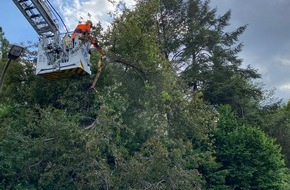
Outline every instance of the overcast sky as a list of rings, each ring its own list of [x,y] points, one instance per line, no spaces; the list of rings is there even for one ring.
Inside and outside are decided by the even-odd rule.
[[[262,76],[262,81],[265,85],[264,89],[269,90],[275,88],[275,97],[283,99],[286,103],[290,98],[290,9],[290,0],[211,0],[211,8],[217,8],[219,16],[228,10],[232,10],[232,16],[230,22],[229,31],[243,25],[248,24],[248,28],[240,38],[240,42],[243,42],[244,47],[240,57],[244,60],[243,65],[250,65],[257,70]],[[105,0],[50,0],[51,3],[58,9],[69,29],[73,30],[80,18],[88,19],[88,13],[91,14],[91,19],[95,22],[100,21],[104,27],[108,26],[112,19],[108,16],[108,12],[113,11],[114,7]],[[5,33],[5,37],[12,43],[17,43],[31,41],[37,41],[38,36],[31,26],[11,0],[2,0],[0,4],[0,25],[3,29]],[[129,5],[133,5],[133,0],[124,0]]]
[[[281,98],[286,102],[290,99],[290,19],[290,0],[212,0],[211,4],[214,9],[215,6],[218,10],[219,14],[221,14],[228,10],[231,10],[232,15],[230,23],[232,29],[236,28],[243,25],[248,24],[247,30],[240,36],[240,41],[243,42],[244,46],[243,50],[240,56],[244,61],[244,65],[250,65],[257,70],[262,76],[262,81],[265,85],[265,89],[276,89],[275,91],[276,97]]]

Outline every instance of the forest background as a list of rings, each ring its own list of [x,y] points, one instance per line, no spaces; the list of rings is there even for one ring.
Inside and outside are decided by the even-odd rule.
[[[23,56],[9,66],[0,96],[0,189],[6,189],[290,189],[290,139],[290,105],[272,99],[273,93],[255,81],[262,76],[252,67],[241,67],[242,61],[238,56],[243,46],[239,39],[248,26],[241,26],[231,32],[224,30],[230,23],[231,11],[217,17],[216,9],[209,7],[210,1],[196,0],[185,1],[179,0],[138,0],[133,11],[120,2],[119,9],[112,15],[113,21],[111,27],[105,30],[99,24],[93,32],[99,37],[100,45],[106,50],[108,60],[100,75],[95,91],[89,88],[95,75],[50,81],[34,75],[34,67],[36,59],[35,44],[27,43]],[[0,61],[1,71],[8,60],[9,42],[5,37],[5,31],[0,30],[0,39],[3,56]],[[93,73],[97,73],[97,62],[102,59],[96,50],[91,53],[91,61]]]

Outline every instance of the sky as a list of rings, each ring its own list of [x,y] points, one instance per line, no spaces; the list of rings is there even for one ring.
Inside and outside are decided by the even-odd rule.
[[[240,36],[239,41],[244,44],[243,50],[238,56],[243,59],[243,66],[245,67],[249,65],[258,71],[262,76],[261,82],[264,83],[263,90],[275,90],[274,96],[286,103],[290,98],[290,7],[290,0],[212,0],[210,6],[217,9],[217,15],[223,15],[226,11],[231,10],[231,15],[230,26],[226,29],[230,31],[247,24],[247,30]],[[105,28],[110,25],[111,19],[108,13],[114,11],[114,6],[106,0],[49,0],[61,15],[69,30],[73,30],[82,17],[85,20],[90,18],[94,22],[101,21],[102,26]],[[5,33],[5,37],[12,43],[18,43],[31,41],[36,42],[38,38],[37,34],[15,5],[12,0],[2,0],[0,4],[0,25]],[[129,6],[134,5],[134,0],[123,0]],[[92,16],[88,17],[88,12]]]
[[[246,24],[248,25],[246,31],[241,35],[239,39],[244,45],[243,49],[239,57],[243,59],[243,65],[250,65],[252,68],[257,69],[262,76],[262,82],[265,84],[264,89],[270,90],[275,89],[275,97],[283,100],[283,102],[287,102],[290,98],[290,19],[290,0],[244,0],[240,1],[236,0],[211,0],[211,8],[217,8],[219,14],[225,13],[226,11],[231,10],[231,19],[229,28],[233,30],[238,27]]]

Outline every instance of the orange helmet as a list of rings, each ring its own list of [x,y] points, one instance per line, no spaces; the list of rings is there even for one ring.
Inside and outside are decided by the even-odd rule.
[[[92,21],[91,20],[87,20],[86,24],[89,25],[93,26],[92,25]]]

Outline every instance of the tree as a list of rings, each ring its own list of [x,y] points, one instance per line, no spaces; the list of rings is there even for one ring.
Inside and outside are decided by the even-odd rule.
[[[52,81],[45,80],[33,74],[33,59],[29,56],[23,56],[19,63],[13,65],[5,83],[5,93],[1,95],[0,110],[0,150],[1,188],[38,189],[166,189],[232,189],[234,183],[242,188],[249,186],[247,179],[251,175],[258,175],[255,186],[264,187],[281,187],[286,176],[285,169],[278,147],[259,130],[243,127],[236,118],[221,111],[221,119],[215,107],[219,104],[230,103],[242,116],[246,109],[255,108],[256,102],[251,94],[256,87],[247,82],[256,74],[252,69],[240,70],[234,48],[237,37],[244,31],[243,27],[232,33],[227,33],[223,31],[228,21],[229,13],[216,19],[214,10],[210,10],[208,6],[209,1],[139,0],[132,11],[120,4],[121,12],[115,17],[111,28],[102,35],[104,44],[108,44],[107,57],[95,90],[88,89],[93,76]],[[253,149],[261,149],[258,159],[250,155],[246,171],[233,161],[239,159],[238,152],[230,149],[231,142],[241,149],[240,158],[247,159],[246,155],[253,154]],[[276,177],[269,173],[262,174],[257,172],[257,168],[265,170],[270,163],[270,170],[280,172]],[[254,146],[238,136],[238,132],[248,138],[257,137]],[[95,64],[99,58],[96,53],[91,53],[93,73],[97,72]],[[241,95],[231,96],[244,89],[249,90],[246,97],[237,102]],[[240,174],[246,178],[243,182],[236,181]],[[262,157],[269,154],[273,161]],[[265,182],[265,177],[269,177],[271,184]],[[213,85],[215,81],[222,84],[217,87]],[[230,79],[229,85],[223,83]],[[230,78],[226,77],[220,74],[227,74]],[[99,27],[96,32],[103,30]],[[239,127],[247,132],[240,131]]]
[[[281,148],[273,142],[275,141],[269,137],[261,130],[255,127],[249,127],[241,125],[237,120],[233,112],[227,107],[222,107],[220,113],[221,115],[218,122],[217,130],[215,134],[215,141],[217,161],[222,163],[224,168],[229,172],[226,178],[226,184],[232,188],[237,189],[285,189],[290,186],[287,181],[289,178],[289,174],[287,174],[287,169],[284,162],[285,161],[281,153]]]
[[[212,188],[223,187],[224,171],[221,171],[218,164],[214,161],[210,139],[208,137],[214,127],[215,114],[213,110],[204,104],[203,99],[196,94],[189,94],[184,90],[182,82],[173,68],[168,64],[168,60],[164,58],[163,51],[160,47],[158,35],[156,35],[156,16],[159,10],[159,6],[158,1],[145,1],[137,4],[135,10],[131,11],[125,9],[124,14],[114,22],[114,27],[110,36],[110,41],[114,42],[111,50],[122,57],[135,67],[129,67],[122,69],[126,65],[115,62],[108,68],[114,68],[112,72],[117,76],[122,76],[115,82],[119,84],[115,91],[122,92],[122,94],[126,94],[127,106],[123,113],[123,119],[127,127],[136,132],[135,136],[126,147],[129,148],[131,154],[136,152],[142,150],[143,145],[157,133],[162,134],[167,134],[169,139],[173,141],[182,141],[185,143],[190,142],[192,146],[192,150],[198,161],[197,171],[201,173],[203,182],[201,186],[208,189]],[[130,139],[127,134],[127,141]],[[140,68],[143,72],[138,72]],[[127,52],[131,52],[130,56]]]
[[[209,7],[210,0],[203,1],[199,0],[185,1],[162,1],[140,1],[143,2],[155,2],[158,7],[158,12],[153,12],[157,32],[156,39],[159,43],[164,57],[175,67],[189,89],[193,91],[202,91],[204,95],[205,100],[214,105],[225,104],[229,104],[240,116],[244,116],[253,108],[258,107],[257,103],[263,98],[262,93],[260,88],[252,83],[253,79],[261,78],[259,73],[254,69],[249,66],[245,69],[241,68],[242,60],[238,58],[237,54],[242,50],[242,43],[238,43],[238,38],[246,30],[246,25],[242,26],[231,32],[227,32],[226,28],[229,24],[231,14],[230,10],[221,16],[217,17],[216,10]]]
[[[283,105],[276,104],[276,105],[265,107],[261,110],[261,126],[264,131],[269,135],[275,139],[276,139],[276,143],[278,143],[282,148],[282,152],[285,156],[287,166],[289,167],[290,165],[290,149],[289,144],[290,128],[289,121],[290,107],[290,103],[288,102],[287,104]]]
[[[9,45],[8,41],[5,37],[5,34],[1,26],[0,29],[0,59],[7,58]]]

